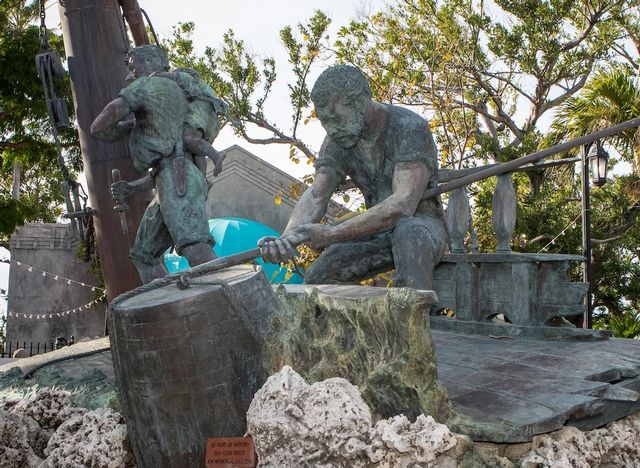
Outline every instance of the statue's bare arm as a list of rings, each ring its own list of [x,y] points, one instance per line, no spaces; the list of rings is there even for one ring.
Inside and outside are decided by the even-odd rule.
[[[314,180],[310,187],[305,191],[297,203],[283,235],[284,236],[293,234],[298,227],[305,224],[314,223],[318,223],[325,214],[330,200],[338,185],[338,177],[334,169],[323,167],[319,167],[315,174]]]
[[[326,211],[331,197],[338,185],[338,174],[331,168],[321,167],[316,171],[313,183],[307,189],[296,204],[288,224],[281,238],[268,237],[261,239],[259,243],[265,261],[276,263],[287,261],[294,256],[296,246],[302,238],[297,231],[302,226],[320,222]]]
[[[128,104],[123,98],[119,97],[109,103],[96,118],[91,126],[91,131],[92,135],[105,139],[114,139],[120,137],[130,130],[133,125],[134,121],[126,118],[131,114],[132,110]],[[112,197],[122,203],[125,198],[135,193],[153,188],[153,177],[148,173],[141,178],[130,182],[122,180],[111,184]]]
[[[110,140],[120,137],[130,130],[133,125],[133,120],[124,120],[130,115],[132,111],[128,104],[123,98],[119,97],[109,103],[95,119],[91,126],[91,134],[97,137]]]
[[[365,237],[389,230],[394,228],[400,219],[414,215],[418,205],[428,185],[432,173],[423,162],[415,161],[395,164],[392,185],[393,194],[375,206],[343,223],[333,226],[318,224],[309,224],[298,226],[295,231],[295,235],[309,239],[307,243],[314,247],[322,247],[335,243]]]

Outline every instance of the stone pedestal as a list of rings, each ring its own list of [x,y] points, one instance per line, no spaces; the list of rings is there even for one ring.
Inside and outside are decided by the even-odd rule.
[[[449,418],[449,405],[445,390],[437,382],[436,358],[429,325],[428,312],[437,300],[433,291],[420,291],[407,288],[380,288],[356,286],[318,285],[289,285],[279,288],[278,295],[284,306],[278,314],[268,352],[270,373],[278,372],[283,365],[289,365],[312,384],[333,377],[342,377],[358,387],[376,418],[387,418],[401,413],[412,419],[422,413],[431,415],[441,422]]]

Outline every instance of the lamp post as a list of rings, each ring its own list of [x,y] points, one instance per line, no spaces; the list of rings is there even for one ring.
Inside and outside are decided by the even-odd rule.
[[[582,180],[582,239],[583,255],[585,259],[583,267],[583,279],[588,285],[587,293],[584,302],[585,309],[584,313],[583,328],[592,329],[592,302],[591,298],[592,292],[593,268],[591,257],[591,235],[590,206],[589,165],[591,168],[591,173],[592,183],[596,186],[601,186],[605,184],[607,179],[607,164],[609,156],[602,145],[599,139],[597,141],[588,146],[583,147],[581,172]]]

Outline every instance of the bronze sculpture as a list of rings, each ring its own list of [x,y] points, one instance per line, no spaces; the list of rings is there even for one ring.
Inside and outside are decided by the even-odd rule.
[[[373,101],[368,81],[359,69],[339,64],[322,72],[311,92],[317,115],[327,133],[315,165],[316,171],[314,182],[300,198],[283,235],[279,238],[264,238],[260,242],[265,260],[278,262],[289,260],[295,254],[295,244],[303,240],[313,247],[327,247],[306,273],[304,282],[313,284],[355,282],[395,267],[397,286],[432,290],[433,269],[443,256],[447,237],[441,205],[438,198],[421,200],[425,189],[436,185],[437,150],[426,120],[408,109]],[[320,223],[332,194],[348,175],[364,195],[367,211],[338,225],[332,226]]]
[[[129,77],[133,82],[121,91],[119,97],[108,104],[92,124],[91,132],[96,136],[113,140],[131,131],[129,142],[134,168],[148,173],[140,179],[129,182],[122,181],[111,185],[114,198],[120,200],[140,190],[156,188],[156,195],[148,207],[141,221],[130,256],[144,283],[167,274],[162,258],[164,251],[172,246],[194,266],[216,258],[211,247],[214,241],[209,232],[205,204],[208,188],[203,172],[198,166],[198,157],[210,156],[216,166],[216,172],[220,171],[223,155],[218,154],[204,138],[213,140],[220,128],[216,114],[225,110],[224,104],[216,98],[211,89],[196,76],[182,71],[168,72],[169,64],[161,49],[155,46],[141,46],[133,49],[128,53]],[[128,117],[133,112],[135,121]]]

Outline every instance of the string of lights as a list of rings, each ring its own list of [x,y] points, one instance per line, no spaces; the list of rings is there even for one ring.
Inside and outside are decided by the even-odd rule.
[[[18,318],[20,317],[28,319],[50,319],[63,317],[90,309],[91,307],[100,303],[105,298],[105,294],[99,297],[99,298],[85,304],[76,308],[71,309],[59,312],[55,312],[42,314],[35,314],[17,313],[9,311],[7,314],[10,317],[14,317]]]
[[[546,250],[549,246],[555,244],[555,241],[560,237],[570,228],[574,227],[576,224],[577,220],[581,218],[582,214],[580,214],[571,222],[557,235],[542,248],[536,253],[541,253]]]
[[[105,289],[100,287],[72,279],[53,273],[40,269],[30,265],[25,264],[19,261],[13,261],[12,259],[11,264],[19,267],[24,268],[29,272],[34,272],[39,274],[44,277],[50,277],[56,281],[65,281],[69,285],[73,284],[90,289],[95,292],[96,291],[100,291],[105,292]]]

